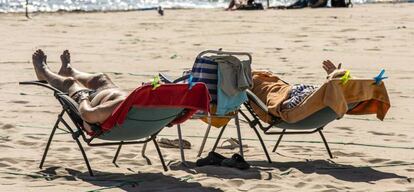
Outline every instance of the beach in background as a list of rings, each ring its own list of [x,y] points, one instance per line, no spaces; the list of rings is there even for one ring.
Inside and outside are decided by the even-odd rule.
[[[176,9],[209,8],[226,8],[231,0],[28,0],[26,3],[26,0],[0,0],[0,13],[11,12],[25,12],[27,7],[29,12],[45,12],[68,11],[117,11],[140,10],[154,9],[160,6],[164,8]],[[414,2],[414,0],[349,0],[356,4],[387,3]],[[286,6],[294,3],[297,0],[258,0],[255,2],[260,2],[267,5],[268,2],[270,6]],[[328,6],[330,5],[330,1],[328,1]]]
[[[413,132],[414,118],[414,4],[401,4],[363,4],[348,8],[285,10],[241,11],[226,12],[220,9],[167,10],[164,16],[159,16],[156,11],[73,13],[34,13],[29,20],[21,13],[0,14],[0,131],[0,191],[233,191],[414,191],[414,136]],[[253,167],[245,171],[217,166],[195,167],[196,156],[207,125],[197,120],[190,120],[182,125],[183,136],[192,143],[192,149],[184,151],[191,167],[185,167],[180,164],[179,150],[161,148],[170,170],[164,173],[153,144],[148,144],[147,153],[152,162],[150,166],[140,155],[142,145],[124,146],[118,160],[118,167],[111,163],[116,147],[85,147],[97,177],[89,176],[78,147],[69,135],[61,131],[55,136],[43,169],[38,168],[44,148],[60,107],[51,93],[43,88],[18,85],[19,81],[35,80],[35,76],[31,62],[31,54],[41,47],[48,56],[48,64],[54,71],[60,68],[59,54],[67,48],[71,51],[73,66],[89,72],[105,72],[119,85],[129,91],[139,86],[160,72],[179,77],[183,70],[191,68],[197,54],[203,50],[222,48],[226,51],[246,51],[253,55],[253,68],[271,70],[291,84],[298,83],[322,84],[325,80],[325,73],[320,65],[323,60],[330,59],[348,69],[353,77],[372,78],[384,68],[388,77],[385,81],[392,106],[383,122],[376,119],[375,115],[365,116],[347,116],[326,126],[324,131],[334,156],[330,160],[319,135],[285,136],[276,153],[271,153],[273,164],[268,164],[254,133],[245,122],[240,122],[245,145],[245,158]],[[220,129],[212,129],[203,154],[207,156]],[[163,129],[159,137],[175,139],[177,134],[176,127]],[[236,137],[235,125],[232,120],[223,137]],[[277,137],[265,135],[264,139],[269,151],[274,146]],[[229,157],[239,150],[219,149],[219,153]]]

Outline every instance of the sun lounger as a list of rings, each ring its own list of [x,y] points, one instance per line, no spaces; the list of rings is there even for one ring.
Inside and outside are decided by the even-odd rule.
[[[361,115],[366,114],[376,114],[379,119],[383,120],[390,106],[388,95],[386,91],[384,83],[376,85],[374,80],[364,80],[351,80],[345,85],[341,85],[338,81],[328,82],[311,95],[297,107],[289,111],[280,112],[282,118],[273,114],[276,112],[271,112],[266,104],[257,96],[251,91],[247,91],[249,102],[243,103],[249,115],[245,112],[241,110],[239,112],[247,121],[258,137],[264,150],[268,160],[271,161],[270,157],[266,151],[266,147],[259,133],[257,127],[267,135],[280,135],[273,149],[274,153],[284,135],[293,134],[310,134],[318,132],[320,135],[331,158],[332,154],[330,150],[327,142],[322,132],[323,128],[328,124],[333,121],[340,118],[345,114]],[[340,86],[344,94],[339,97],[345,100],[330,102],[325,100],[330,98],[322,98],[323,95],[327,96],[332,89],[325,89],[324,86]],[[346,102],[345,110],[342,115],[335,106],[329,106],[335,102],[342,103]],[[329,104],[315,109],[315,111],[310,114],[302,116],[297,114],[311,113],[307,109],[312,108],[323,100],[322,104]],[[273,128],[283,129],[280,131],[273,131]],[[352,89],[353,93],[347,93],[348,89]]]
[[[145,85],[136,89],[119,105],[108,119],[101,125],[92,124],[91,126],[94,131],[87,134],[83,126],[83,121],[78,110],[78,104],[65,93],[60,91],[44,82],[34,81],[29,82],[19,82],[23,85],[38,85],[49,89],[53,91],[54,95],[61,105],[63,109],[59,114],[50,135],[39,167],[42,168],[55,132],[59,125],[63,124],[77,144],[82,154],[90,175],[93,176],[92,170],[85,152],[79,138],[80,138],[89,146],[100,146],[117,145],[118,147],[112,162],[115,164],[122,146],[129,144],[145,144],[148,142],[153,141],[164,169],[168,171],[156,140],[156,136],[165,126],[183,122],[199,110],[208,111],[209,107],[208,103],[210,99],[206,86],[203,84],[195,84],[190,90],[187,84],[180,84],[162,85],[154,90],[151,85]],[[64,116],[66,114],[76,127],[71,127]],[[97,139],[104,140],[103,142],[91,142]],[[145,146],[142,153],[145,154]]]
[[[212,104],[215,103],[216,105],[220,98],[217,98],[218,87],[217,86],[218,82],[217,80],[218,70],[212,70],[212,64],[210,60],[204,59],[204,56],[212,56],[216,57],[225,56],[234,56],[240,59],[239,57],[247,58],[246,62],[251,64],[252,60],[252,56],[248,53],[244,52],[232,52],[211,50],[207,50],[198,54],[196,58],[195,65],[201,68],[206,68],[206,75],[197,75],[193,78],[193,82],[202,82],[206,84],[212,97]],[[242,138],[240,129],[239,118],[237,112],[241,106],[237,106],[233,112],[228,113],[224,115],[216,114],[195,114],[192,119],[201,119],[208,124],[207,128],[202,141],[197,157],[200,157],[203,151],[212,126],[224,130],[231,119],[234,119],[237,131],[238,141],[240,144]],[[178,83],[181,81],[185,81],[189,79],[191,75],[186,75],[174,80],[164,74],[159,74],[161,81],[168,83]],[[182,147],[180,147],[181,153],[181,159],[185,166],[186,165],[184,151]],[[182,139],[181,128],[180,124],[177,124],[178,137],[180,141]],[[193,67],[193,73],[201,73],[197,68]],[[243,157],[242,147],[240,147],[240,153]],[[215,105],[210,105],[213,106],[209,109],[215,109]],[[218,64],[213,63],[217,68]],[[202,65],[206,64],[206,66]],[[222,130],[220,133],[222,134]]]

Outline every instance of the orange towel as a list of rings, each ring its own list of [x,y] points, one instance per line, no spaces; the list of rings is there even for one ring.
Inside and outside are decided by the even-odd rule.
[[[363,79],[350,79],[344,86],[340,80],[335,79],[329,81],[324,84],[315,92],[306,99],[298,106],[290,110],[280,111],[275,112],[275,114],[281,117],[285,121],[291,123],[297,122],[326,107],[330,107],[336,113],[338,117],[342,117],[345,114],[361,115],[368,114],[376,114],[378,119],[383,120],[387,112],[390,107],[390,103],[387,91],[384,84],[376,85],[373,80]],[[354,109],[348,111],[348,105],[353,103],[358,104]]]
[[[383,120],[387,112],[390,107],[390,103],[387,91],[383,82],[377,86],[372,79],[350,79],[344,86],[339,79],[334,79],[325,83],[315,92],[307,98],[299,105],[293,109],[283,110],[280,107],[281,104],[288,95],[288,91],[285,89],[289,89],[287,84],[281,84],[281,80],[274,75],[271,75],[271,79],[262,78],[263,75],[253,75],[254,87],[252,90],[268,107],[270,113],[281,118],[288,123],[293,123],[304,119],[314,113],[326,107],[333,109],[339,118],[346,114],[360,115],[367,114],[376,114],[378,119]],[[257,106],[252,105],[253,108],[262,120],[266,122],[271,122],[271,117],[262,111]],[[348,104],[352,103],[359,103],[356,107],[351,110],[348,110]],[[269,76],[269,72],[265,75]],[[277,94],[279,90],[281,94]],[[276,78],[280,80],[276,81],[275,82]]]
[[[291,86],[286,83],[275,75],[268,71],[252,71],[253,81],[253,87],[251,91],[258,96],[258,97],[268,108],[271,114],[278,116],[277,110],[278,111],[282,110],[280,108],[284,100],[288,99],[290,90],[291,90]],[[270,123],[273,118],[253,103],[251,101],[250,104],[258,115],[260,119],[266,122]]]

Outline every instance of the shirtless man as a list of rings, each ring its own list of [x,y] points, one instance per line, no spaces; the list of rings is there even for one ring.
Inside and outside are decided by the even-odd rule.
[[[117,106],[125,99],[128,94],[120,89],[117,85],[115,85],[107,75],[101,73],[97,74],[92,74],[80,71],[72,67],[70,61],[70,54],[68,50],[65,50],[60,57],[62,64],[60,69],[57,74],[51,71],[48,66],[46,61],[47,57],[41,49],[39,49],[32,55],[32,59],[37,78],[40,80],[45,80],[52,86],[60,90],[60,91],[68,93],[75,101],[79,103],[79,109],[81,117],[84,121],[84,126],[87,131],[93,132],[88,124],[89,123],[94,123],[101,124],[109,117]]]

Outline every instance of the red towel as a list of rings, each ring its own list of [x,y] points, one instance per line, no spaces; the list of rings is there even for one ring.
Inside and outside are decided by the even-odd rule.
[[[122,125],[131,107],[170,108],[183,108],[187,109],[185,114],[175,119],[171,124],[178,124],[183,122],[190,118],[196,111],[201,110],[209,113],[210,96],[206,85],[202,83],[196,83],[190,90],[188,84],[163,84],[154,90],[151,85],[147,85],[136,88],[121,104],[119,104],[112,114],[101,126],[103,133],[113,128],[117,124]]]

